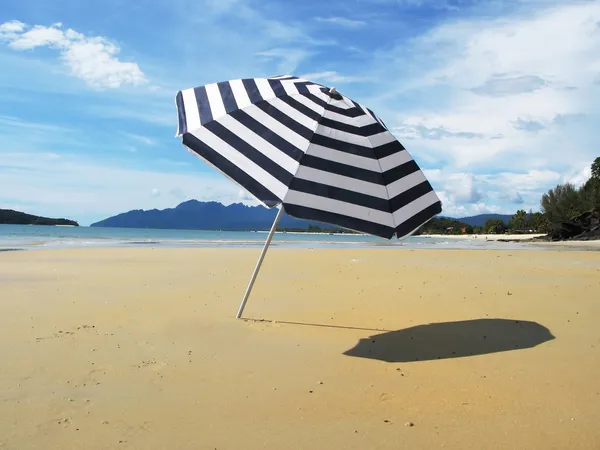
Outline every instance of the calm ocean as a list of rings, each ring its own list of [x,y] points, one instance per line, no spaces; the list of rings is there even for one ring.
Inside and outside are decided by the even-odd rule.
[[[103,247],[141,247],[145,246],[176,247],[262,247],[267,236],[267,232],[249,232],[148,229],[88,227],[68,227],[17,225],[0,225],[0,250],[24,249]],[[499,243],[487,242],[482,239],[471,239],[465,240],[424,237],[411,237],[401,240],[386,240],[372,236],[340,234],[276,233],[271,245],[275,247],[302,248],[315,248],[319,247],[340,248],[380,247],[399,248],[448,248],[509,249],[532,248],[526,244]]]

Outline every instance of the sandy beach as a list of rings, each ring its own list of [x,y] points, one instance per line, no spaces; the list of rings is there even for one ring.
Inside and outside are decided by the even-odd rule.
[[[246,320],[235,320],[235,313],[258,255],[257,249],[103,249],[0,252],[0,449],[275,449],[600,449],[600,301],[600,251],[499,251],[379,249],[270,249],[245,312]]]

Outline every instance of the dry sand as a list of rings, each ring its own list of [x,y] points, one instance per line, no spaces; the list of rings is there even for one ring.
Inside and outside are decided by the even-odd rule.
[[[278,322],[239,321],[233,318],[259,251],[255,249],[145,249],[56,250],[0,253],[0,449],[274,449],[599,449],[600,441],[600,252],[558,251],[477,251],[382,249],[314,250],[270,249],[245,313],[246,317]]]

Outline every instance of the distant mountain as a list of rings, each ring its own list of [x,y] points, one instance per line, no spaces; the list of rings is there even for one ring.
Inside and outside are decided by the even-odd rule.
[[[472,226],[483,226],[487,220],[501,220],[507,225],[510,220],[514,215],[496,214],[480,214],[482,215],[470,216],[472,217],[456,218],[456,220]]]
[[[196,200],[190,200],[180,204],[176,207],[162,210],[133,210],[102,220],[91,225],[93,227],[151,228],[160,229],[187,229],[236,231],[247,230],[269,230],[277,213],[277,209],[268,209],[262,206],[247,206],[238,202],[227,206],[217,202],[200,202]],[[279,228],[300,228],[305,229],[312,225],[319,226],[320,224],[294,218],[284,213],[279,221]],[[329,226],[326,228],[339,228],[333,226]]]
[[[180,204],[174,208],[145,210],[133,210],[102,220],[91,225],[93,227],[149,228],[162,229],[187,229],[236,231],[247,230],[269,230],[277,212],[276,208],[271,210],[261,206],[247,206],[240,203],[236,203],[226,206],[218,202],[202,202],[195,200],[190,200]],[[325,225],[294,218],[284,213],[279,222],[279,228],[287,228],[306,229],[310,226],[319,226],[330,229],[341,229],[330,224]],[[474,226],[482,226],[489,219],[500,219],[507,223],[512,216],[508,215],[485,214],[466,218],[446,218]]]
[[[0,224],[27,225],[63,225],[78,226],[78,223],[72,220],[60,218],[61,219],[55,219],[32,215],[9,209],[0,209]]]

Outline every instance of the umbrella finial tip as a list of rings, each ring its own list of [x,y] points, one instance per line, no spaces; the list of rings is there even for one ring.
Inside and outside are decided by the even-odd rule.
[[[342,100],[343,98],[343,96],[339,93],[335,87],[331,87],[328,92],[331,98],[335,99],[336,100]]]

